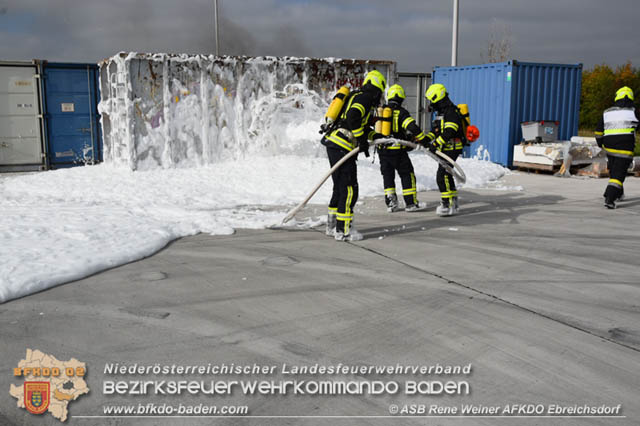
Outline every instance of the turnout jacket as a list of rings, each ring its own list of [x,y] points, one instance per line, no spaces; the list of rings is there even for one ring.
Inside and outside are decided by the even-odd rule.
[[[329,147],[332,143],[346,151],[351,151],[357,147],[359,142],[372,138],[375,133],[373,127],[373,121],[371,113],[374,107],[376,107],[379,101],[379,96],[378,89],[368,83],[362,89],[350,93],[349,97],[345,100],[345,104],[339,117],[336,121],[337,128],[324,137],[322,143]]]
[[[434,125],[434,129],[426,134],[426,142],[429,143],[433,141],[438,145],[440,150],[453,150],[462,149],[464,136],[462,130],[462,125],[461,118],[456,109],[456,106],[448,99],[441,101],[446,103],[439,110]]]
[[[638,120],[633,101],[626,99],[622,99],[615,102],[614,106],[605,110],[595,130],[596,140],[599,146],[603,147],[608,155],[626,158],[632,158],[635,145],[635,132],[638,125]]]
[[[394,138],[410,141],[421,142],[425,139],[425,135],[415,121],[415,120],[406,109],[399,105],[391,104],[388,106],[392,108],[391,136]],[[388,145],[378,145],[378,149],[381,154],[386,153],[399,152],[402,150],[410,150],[410,148],[400,144],[392,144]]]

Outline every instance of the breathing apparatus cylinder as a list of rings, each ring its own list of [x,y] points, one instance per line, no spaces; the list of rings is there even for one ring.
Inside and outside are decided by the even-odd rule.
[[[391,123],[392,109],[389,107],[385,107],[382,109],[381,120],[380,133],[385,136],[389,136],[391,133]]]
[[[376,133],[382,133],[382,123],[383,107],[377,107],[377,115],[376,113],[377,118],[374,128]]]
[[[471,124],[470,122],[470,118],[468,106],[467,104],[458,104],[458,108],[461,114],[465,120],[467,126]]]
[[[331,103],[325,115],[325,123],[329,124],[333,123],[337,119],[340,112],[344,104],[345,99],[350,93],[349,87],[345,85],[341,87],[333,98]]]

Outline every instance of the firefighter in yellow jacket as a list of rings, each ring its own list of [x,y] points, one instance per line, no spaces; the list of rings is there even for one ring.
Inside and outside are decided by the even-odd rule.
[[[386,203],[388,212],[394,212],[400,210],[395,184],[395,176],[396,170],[400,177],[403,189],[402,193],[405,201],[405,211],[410,212],[426,210],[426,203],[418,201],[416,180],[413,166],[408,154],[409,148],[400,144],[385,144],[376,146],[380,161],[380,168],[383,179]],[[401,106],[406,96],[403,87],[396,84],[389,87],[387,95],[387,104],[392,109],[391,122],[391,137],[398,139],[412,141],[420,143],[426,137],[408,111]]]
[[[362,87],[350,93],[344,100],[344,105],[331,131],[323,137],[321,143],[326,146],[329,162],[332,167],[348,153],[357,147],[368,157],[369,153],[369,141],[384,137],[374,131],[372,112],[379,104],[386,87],[386,79],[379,71],[373,70],[366,75]],[[358,198],[358,188],[356,155],[341,165],[332,175],[333,185],[332,197],[328,207],[328,216],[326,234],[333,237],[339,241],[355,241],[363,239],[362,234],[352,227],[353,210]]]
[[[628,169],[633,159],[635,144],[635,134],[638,124],[638,118],[635,110],[633,89],[625,86],[619,89],[616,94],[613,106],[605,110],[596,128],[595,134],[598,145],[606,151],[607,155],[610,178],[604,193],[604,206],[610,209],[615,209],[617,201],[622,200],[624,196],[623,185]]]
[[[431,130],[421,144],[433,151],[440,150],[455,161],[462,151],[464,138],[461,117],[458,113],[456,105],[450,99],[444,85],[440,84],[432,84],[427,90],[425,96],[430,102],[430,106],[436,113],[436,118]],[[441,195],[441,202],[435,212],[440,216],[451,216],[458,213],[458,194],[453,176],[440,165],[437,171],[436,179]]]

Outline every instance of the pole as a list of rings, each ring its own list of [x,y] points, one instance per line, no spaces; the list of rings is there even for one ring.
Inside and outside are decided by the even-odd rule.
[[[454,0],[453,15],[453,19],[452,42],[452,47],[451,66],[457,66],[457,60],[458,38],[458,28],[459,6],[459,0]]]
[[[214,0],[214,4],[215,26],[215,52],[216,56],[219,56],[219,15],[218,4],[218,0]]]

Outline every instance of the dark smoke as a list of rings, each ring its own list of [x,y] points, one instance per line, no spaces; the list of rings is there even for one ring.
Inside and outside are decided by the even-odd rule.
[[[245,29],[228,19],[221,16],[220,19],[220,54],[225,55],[239,56],[244,55],[251,56],[258,55],[256,46],[257,44],[255,38]]]
[[[288,24],[280,25],[275,20],[273,29],[266,34],[255,34],[242,25],[230,20],[224,10],[223,6],[224,2],[219,0],[220,28],[220,54],[227,55],[268,56],[309,56],[310,49],[303,43],[301,33],[292,26]]]
[[[302,41],[300,32],[290,25],[280,27],[274,31],[273,38],[266,44],[262,48],[265,52],[266,55],[282,56],[310,56],[310,50]]]

